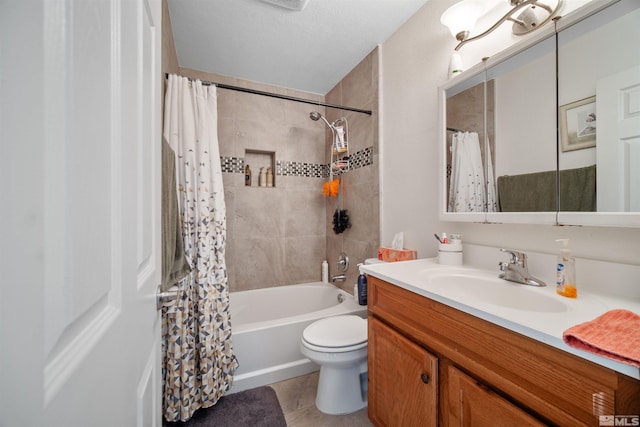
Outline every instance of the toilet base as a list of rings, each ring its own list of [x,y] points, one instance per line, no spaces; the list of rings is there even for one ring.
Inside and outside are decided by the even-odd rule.
[[[316,398],[316,406],[321,412],[332,415],[339,415],[353,413],[367,406],[367,380],[366,361],[364,361],[364,370],[361,364],[350,368],[339,368],[327,366],[321,366],[318,386]]]
[[[320,372],[318,386],[316,394],[316,406],[321,412],[332,415],[347,414],[357,411],[367,406],[367,320],[353,315],[345,315],[321,319],[308,326],[303,333],[300,349],[302,354],[315,363],[320,366]],[[335,333],[338,329],[342,333]]]

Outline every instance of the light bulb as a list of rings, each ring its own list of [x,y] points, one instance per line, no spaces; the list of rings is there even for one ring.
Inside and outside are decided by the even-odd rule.
[[[449,28],[450,31],[453,36],[460,41],[465,39],[473,29],[478,19],[484,11],[484,7],[478,0],[464,0],[448,8],[441,16],[441,23]]]

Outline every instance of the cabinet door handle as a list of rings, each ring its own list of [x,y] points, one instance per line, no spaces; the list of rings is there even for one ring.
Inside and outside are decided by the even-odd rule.
[[[421,379],[423,383],[428,384],[430,380],[430,376],[424,373],[422,374],[421,375]]]

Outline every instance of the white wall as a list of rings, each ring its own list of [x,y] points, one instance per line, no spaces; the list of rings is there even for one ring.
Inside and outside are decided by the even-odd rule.
[[[381,135],[381,245],[390,245],[395,232],[405,232],[405,248],[418,249],[418,257],[435,255],[434,232],[440,232],[442,227],[438,223],[438,147],[438,115],[437,100],[438,86],[445,81],[453,39],[447,29],[440,24],[439,17],[446,7],[444,0],[430,0],[424,7],[382,46]]]
[[[436,256],[436,242],[432,233],[444,231],[463,234],[465,242],[548,253],[556,253],[558,249],[557,238],[570,238],[574,254],[578,257],[640,265],[640,228],[570,227],[506,224],[446,223],[439,221],[438,190],[438,87],[446,81],[449,59],[456,42],[439,20],[441,14],[454,2],[450,0],[431,0],[382,46],[381,135],[381,218],[381,244],[390,244],[395,232],[405,232],[405,247],[418,250],[419,258]],[[484,39],[464,46],[461,50],[467,69],[483,57],[500,51],[495,45],[502,44],[501,49],[513,42],[513,38],[505,37],[497,41],[493,34]]]

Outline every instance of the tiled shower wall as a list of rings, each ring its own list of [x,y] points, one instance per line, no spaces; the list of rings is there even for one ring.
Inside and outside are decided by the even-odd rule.
[[[332,224],[333,216],[337,206],[336,198],[327,199],[327,256],[331,275],[339,274],[336,264],[339,254],[344,251],[350,259],[350,266],[347,272],[347,280],[336,284],[348,291],[352,291],[358,275],[357,264],[362,262],[367,258],[375,258],[380,244],[379,183],[378,108],[378,64],[379,50],[375,49],[366,57],[340,82],[326,95],[326,103],[348,106],[373,111],[371,116],[359,113],[327,109],[327,115],[330,122],[342,116],[347,118],[349,126],[349,145],[351,153],[367,150],[371,153],[367,167],[357,168],[343,175],[344,195],[341,199],[341,209],[347,209],[352,227],[340,234],[334,234]],[[330,132],[327,133],[328,145],[330,142]]]
[[[226,259],[231,291],[254,289],[314,281],[320,281],[321,265],[326,249],[325,199],[322,194],[323,175],[325,168],[324,130],[320,123],[309,120],[309,112],[318,108],[311,105],[274,98],[223,89],[218,89],[218,133],[227,208],[227,236]],[[324,97],[181,68],[180,75],[323,102]],[[258,187],[259,166],[245,161],[248,151],[273,153],[275,160],[274,187]],[[245,186],[244,171],[247,162],[252,170],[252,187]]]
[[[377,126],[376,95],[362,96],[364,92],[377,87],[371,77],[363,83],[358,78],[377,75],[371,68],[377,65],[377,52],[373,52],[348,76],[330,92],[334,97],[326,102],[374,110],[373,116],[356,113],[340,114],[340,111],[317,106],[222,89],[218,90],[218,131],[227,207],[227,264],[231,291],[252,289],[316,281],[320,280],[321,262],[325,259],[329,260],[330,274],[338,274],[335,263],[340,252],[345,250],[351,261],[346,281],[335,283],[348,291],[352,291],[357,275],[356,263],[377,254],[379,227],[378,179],[376,155]],[[332,121],[343,115],[349,120],[349,140],[352,170],[342,175],[344,188],[342,209],[347,209],[353,226],[338,236],[333,232],[332,221],[337,199],[322,196],[322,187],[327,178],[331,133],[322,121],[315,122],[309,119],[310,111],[318,111]],[[259,168],[252,166],[252,187],[245,186],[244,170],[247,151],[275,153],[274,188],[257,187]],[[180,68],[181,75],[320,101],[324,97]],[[334,94],[354,92],[357,96],[344,96],[344,100]],[[359,67],[367,68],[368,72],[360,71]]]
[[[357,275],[356,263],[376,255],[379,238],[377,115],[377,49],[367,57],[327,95],[326,102],[373,110],[373,116],[351,113],[341,114],[339,110],[222,89],[218,89],[218,131],[227,210],[227,241],[226,258],[231,292],[321,280],[321,260],[328,259],[331,274],[336,274],[335,265],[338,254],[343,248],[352,260],[347,281],[336,284],[351,292]],[[309,120],[310,111],[319,111],[331,121],[344,115],[349,121],[349,139],[354,169],[343,176],[347,207],[353,227],[337,237],[332,230],[332,216],[336,207],[334,198],[328,199],[322,195],[322,186],[326,179],[331,134],[324,123]],[[163,1],[163,71],[175,74],[323,102],[324,96],[275,87],[179,67],[166,6]],[[273,152],[276,164],[273,188],[257,188],[259,168],[251,164],[253,187],[244,186],[245,150]]]

